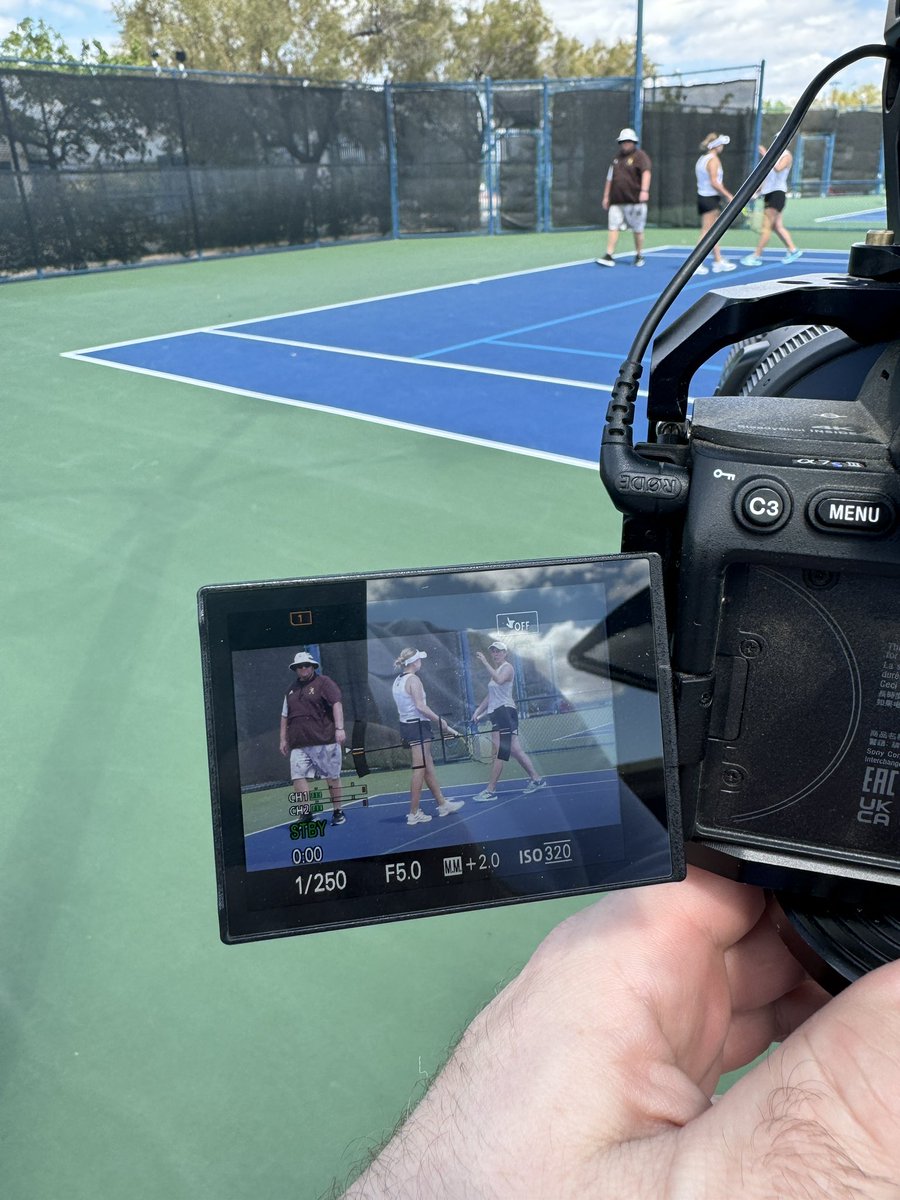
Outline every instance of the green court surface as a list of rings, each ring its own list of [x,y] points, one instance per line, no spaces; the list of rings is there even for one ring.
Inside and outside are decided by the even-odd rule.
[[[419,1095],[462,1029],[554,924],[586,901],[558,901],[233,947],[219,943],[195,596],[201,584],[335,572],[615,551],[620,526],[594,471],[311,410],[302,410],[60,358],[71,349],[588,257],[598,253],[600,234],[578,234],[366,244],[19,283],[0,287],[2,314],[5,678],[0,874],[3,1019],[2,1193],[12,1200],[244,1200],[314,1200],[345,1180]],[[516,519],[498,523],[478,498],[487,493],[516,498]],[[847,246],[847,237],[821,236],[820,247]],[[728,243],[751,245],[748,231]]]

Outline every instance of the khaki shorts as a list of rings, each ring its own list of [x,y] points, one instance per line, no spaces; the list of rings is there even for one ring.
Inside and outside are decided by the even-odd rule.
[[[608,209],[608,229],[622,232],[628,230],[635,232],[643,232],[645,228],[647,215],[647,203],[639,203],[638,204],[620,205],[611,204]]]
[[[323,778],[328,779],[336,779],[340,777],[342,757],[341,748],[336,742],[331,744],[310,746],[292,749],[290,756],[291,780]]]

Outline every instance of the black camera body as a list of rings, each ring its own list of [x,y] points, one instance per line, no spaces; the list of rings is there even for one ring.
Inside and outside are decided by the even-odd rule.
[[[727,875],[774,889],[806,941],[847,979],[900,953],[900,845],[900,343],[900,262],[893,246],[854,246],[847,276],[816,276],[712,291],[660,336],[654,346],[648,401],[650,441],[631,450],[605,443],[600,470],[624,519],[623,550],[659,552],[663,561],[674,682],[683,822],[688,858]],[[696,399],[689,419],[687,386],[696,368],[726,344],[734,346],[715,396]]]

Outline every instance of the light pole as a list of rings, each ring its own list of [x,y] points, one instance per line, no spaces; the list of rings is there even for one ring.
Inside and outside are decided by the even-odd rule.
[[[632,126],[640,139],[641,133],[643,105],[642,101],[643,81],[642,47],[643,29],[643,0],[637,0],[637,17],[635,51],[634,89],[633,104],[633,115]]]

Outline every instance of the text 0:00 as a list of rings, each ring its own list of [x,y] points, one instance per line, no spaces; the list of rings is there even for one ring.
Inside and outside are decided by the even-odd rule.
[[[323,861],[323,850],[320,845],[316,845],[293,850],[292,855],[294,865],[307,865]]]

